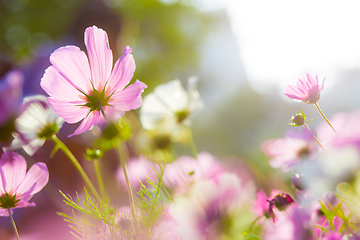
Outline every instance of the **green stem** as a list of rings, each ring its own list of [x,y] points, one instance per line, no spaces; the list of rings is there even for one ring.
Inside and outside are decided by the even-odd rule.
[[[97,192],[95,188],[88,177],[84,170],[80,164],[72,153],[62,141],[58,139],[56,135],[53,135],[51,138],[57,146],[60,149],[64,152],[71,161],[75,167],[82,177],[84,181],[87,185],[99,203],[102,203],[102,199],[101,198]]]
[[[314,134],[306,124],[304,124],[304,126],[312,135],[315,140],[324,151],[326,151],[319,141]]]
[[[135,203],[131,185],[129,180],[125,164],[123,157],[122,159],[121,148],[121,144],[118,144],[118,147],[116,148],[119,158],[120,163],[123,170],[124,175],[128,192],[129,194],[129,199],[131,207],[131,211],[133,218],[134,226],[137,233],[138,228],[137,225],[135,210]]]
[[[189,142],[189,146],[193,155],[195,159],[197,159],[198,151],[195,144],[192,134],[191,130],[192,129],[188,128]]]
[[[16,225],[11,213],[10,208],[7,208],[8,210],[11,222],[14,229],[15,235],[16,233],[17,240],[21,240],[20,239]]]
[[[321,115],[324,119],[334,131],[336,134],[337,132],[336,131],[329,121],[325,116],[321,110],[317,103],[315,103],[315,105]]]
[[[95,172],[99,187],[101,196],[104,202],[105,200],[106,202],[106,194],[104,184],[101,173],[100,164],[100,163],[99,159],[94,159],[96,160],[93,160]]]
[[[154,202],[157,204],[153,206],[149,215],[151,216],[157,205],[158,200],[157,200],[160,193],[161,188],[162,184],[164,171],[166,166],[166,162],[165,164],[164,162],[162,167],[160,162],[159,165],[158,163],[161,172],[159,178],[159,184],[156,192],[154,198]],[[159,200],[160,201],[161,197]]]

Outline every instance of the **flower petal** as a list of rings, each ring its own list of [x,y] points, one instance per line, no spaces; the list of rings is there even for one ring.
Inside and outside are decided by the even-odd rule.
[[[318,85],[318,78],[316,75],[316,80],[313,78],[311,74],[307,73],[306,74],[307,78],[307,82],[311,85],[309,86],[312,87],[316,85]]]
[[[174,117],[174,113],[161,101],[158,99],[154,93],[151,93],[144,97],[144,100],[140,110],[140,120],[142,125],[144,129],[151,129],[155,128],[155,124],[159,122],[163,119],[167,117]]]
[[[99,117],[99,112],[95,111],[93,111],[85,118],[84,119],[80,125],[75,131],[74,133],[68,136],[68,137],[72,137],[72,136],[80,134],[91,129],[98,121],[100,116]]]
[[[38,162],[32,166],[26,174],[24,178],[21,182],[18,189],[17,188],[17,193],[20,195],[25,195],[29,194],[30,196],[35,194],[44,188],[44,187],[47,183],[49,179],[49,174],[48,169],[45,163],[39,162]]]
[[[40,84],[44,91],[49,95],[59,100],[64,101],[77,101],[81,100],[78,96],[83,94],[75,88],[74,87],[74,86],[69,83],[57,70],[54,66],[49,66],[45,71],[45,73],[42,78]]]
[[[76,89],[79,89],[86,93],[91,90],[92,90],[90,81],[91,77],[89,63],[85,53],[75,46],[66,46],[58,49],[53,52],[50,57],[50,61],[54,67],[58,70],[59,74],[70,84]]]
[[[145,88],[147,88],[147,85],[137,80],[134,84],[130,85],[126,88],[121,91],[119,91],[115,92],[111,98],[112,99],[114,100],[109,103],[113,106],[118,110],[127,111],[139,108],[140,107],[142,102],[142,98],[141,95]]]
[[[48,98],[47,98],[49,103],[57,114],[61,117],[67,122],[70,123],[74,123],[78,122],[82,119],[85,118],[89,111],[89,108],[80,106],[76,106],[84,104],[84,102],[75,103],[71,103],[63,101],[61,101],[51,97],[50,97]]]
[[[163,102],[172,112],[180,111],[186,109],[188,104],[188,95],[187,93],[182,86],[182,85],[179,79],[162,84],[155,88],[154,93],[159,100]]]
[[[109,88],[110,86],[113,92],[113,90],[120,91],[126,87],[129,83],[133,77],[135,69],[135,62],[132,54],[130,54],[132,49],[128,46],[127,45],[123,54],[117,61],[114,66],[113,71],[112,71],[109,79],[107,85]]]
[[[86,46],[90,64],[92,80],[96,89],[101,82],[103,87],[105,83],[109,77],[111,72],[113,61],[113,57],[112,52],[109,47],[108,38],[107,33],[103,30],[94,26],[89,27],[85,30],[84,41]]]
[[[284,94],[290,98],[300,100],[302,101],[307,97],[306,94],[302,93],[297,87],[291,85],[287,85],[289,86],[286,86],[284,90]]]
[[[26,173],[26,170],[27,166],[26,161],[22,156],[17,153],[13,152],[6,152],[1,156],[0,161],[0,171],[2,183],[2,189],[0,189],[1,193],[5,190],[8,194],[15,193],[19,185],[23,180]]]

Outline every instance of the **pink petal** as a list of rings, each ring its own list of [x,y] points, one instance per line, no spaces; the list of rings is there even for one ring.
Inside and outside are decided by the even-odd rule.
[[[82,119],[85,118],[89,111],[89,108],[80,106],[75,106],[85,104],[85,102],[71,103],[65,101],[61,101],[51,97],[47,97],[48,101],[51,106],[58,115],[63,118],[66,122],[70,123],[74,123],[78,122]]]
[[[95,111],[93,111],[85,118],[84,119],[80,125],[73,134],[72,134],[67,137],[72,137],[72,136],[80,134],[89,130],[98,122],[100,115],[99,117],[99,112]]]
[[[101,82],[103,86],[109,77],[111,72],[113,61],[113,57],[112,52],[109,47],[108,38],[107,33],[103,30],[95,26],[89,27],[85,30],[84,42],[86,46],[90,64],[92,80],[96,89]]]
[[[297,86],[299,91],[305,95],[306,95],[307,92],[309,88],[308,86],[303,80],[299,79],[297,82]]]
[[[0,208],[0,216],[9,216],[8,210],[6,209]],[[13,210],[11,209],[10,208],[11,214],[13,214]]]
[[[0,171],[2,183],[2,187],[1,192],[6,192],[10,194],[15,193],[19,185],[23,180],[26,173],[27,163],[26,165],[26,160],[20,155],[14,152],[6,152],[1,156],[0,163]]]
[[[135,62],[132,54],[130,54],[132,49],[128,46],[127,46],[123,54],[118,60],[115,64],[114,67],[107,84],[108,87],[111,87],[112,90],[120,91],[126,87],[124,86],[127,86],[131,80],[134,74],[135,68]]]
[[[146,84],[143,83],[137,80],[134,84],[128,86],[128,87],[121,91],[115,92],[111,98],[113,101],[109,103],[118,110],[127,111],[135,109],[136,109],[140,107],[142,103],[142,99],[141,95],[145,88],[147,88]]]
[[[25,195],[29,194],[31,196],[42,190],[47,183],[49,179],[49,173],[46,164],[41,162],[38,162],[32,166],[26,174],[18,189],[17,188],[17,193],[21,195]]]
[[[63,78],[54,66],[49,66],[46,70],[44,75],[41,80],[40,84],[44,91],[49,95],[61,101],[77,101],[81,100],[78,96],[83,94],[81,93],[72,86],[67,80]]]
[[[284,94],[290,98],[300,100],[302,100],[307,97],[305,94],[300,91],[297,87],[290,85],[288,85],[284,90]]]
[[[58,49],[53,52],[50,57],[50,61],[52,64],[59,72],[68,83],[72,85],[75,89],[78,88],[86,93],[92,89],[90,81],[91,77],[89,65],[88,60],[84,52],[79,49],[78,47],[74,46],[66,46]]]
[[[323,90],[324,86],[325,77],[324,79],[321,86],[319,90],[321,92]]]
[[[307,73],[306,74],[307,78],[307,82],[310,84],[310,88],[316,85],[318,85],[318,80],[316,75],[316,79],[315,81],[311,74]]]

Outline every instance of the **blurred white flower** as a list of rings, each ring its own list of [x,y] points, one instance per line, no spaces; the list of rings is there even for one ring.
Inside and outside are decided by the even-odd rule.
[[[62,126],[65,121],[57,115],[48,103],[46,97],[42,95],[34,95],[36,96],[25,97],[23,104],[25,109],[23,113],[16,119],[15,123],[15,127],[17,131],[14,135],[14,139],[9,149],[17,149],[22,147],[26,153],[31,156],[44,144],[45,140],[51,137],[52,135],[57,133]]]
[[[194,76],[188,79],[187,92],[182,86],[180,80],[174,80],[158,86],[153,90],[155,91],[144,98],[142,106],[140,110],[140,119],[144,129],[154,129],[161,125],[171,131],[178,124],[182,124],[189,125],[191,121],[190,121],[199,111],[203,109],[204,105],[200,97],[197,87],[198,77]]]
[[[338,183],[350,180],[353,178],[360,166],[359,153],[355,147],[345,147],[343,148],[339,148],[320,154],[316,160],[303,162],[299,167],[299,169],[303,176],[301,179],[301,183],[306,189],[310,189],[318,196],[329,190],[334,190]]]

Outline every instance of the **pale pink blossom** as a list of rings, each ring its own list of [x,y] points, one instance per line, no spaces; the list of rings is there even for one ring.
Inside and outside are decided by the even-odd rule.
[[[318,82],[318,78],[315,74],[315,78],[313,78],[311,74],[307,73],[306,75],[306,79],[304,78],[299,79],[296,86],[290,85],[287,86],[284,90],[284,94],[290,98],[296,100],[297,100],[311,104],[313,104],[317,102],[320,98],[320,94],[323,89],[324,85],[324,79],[322,84],[320,87]]]
[[[128,173],[128,177],[130,182],[133,187],[137,190],[140,188],[140,182],[141,182],[145,185],[146,185],[147,177],[148,177],[153,181],[157,182],[157,177],[155,171],[153,170],[159,171],[160,170],[158,164],[154,162],[148,160],[143,156],[141,156],[137,158],[131,158],[129,162],[126,164],[126,168]],[[126,187],[126,181],[124,175],[124,171],[119,167],[116,174],[116,179],[118,184],[122,186]]]
[[[131,53],[132,49],[127,45],[122,56],[117,61],[112,70],[113,60],[112,52],[109,47],[107,33],[101,29],[93,26],[86,29],[84,39],[87,50],[87,55],[76,46],[68,46],[62,47],[54,51],[50,57],[51,66],[47,68],[41,82],[41,86],[50,96],[48,99],[49,103],[53,108],[57,114],[69,123],[74,123],[82,121],[80,125],[71,136],[80,134],[92,128],[95,124],[105,122],[106,118],[115,119],[123,116],[126,112],[140,107],[142,102],[141,94],[147,86],[138,80],[134,83],[126,88],[133,76],[135,69],[135,63]]]
[[[210,240],[221,239],[221,236],[225,236],[229,239],[232,239],[245,231],[247,225],[253,218],[249,208],[255,197],[255,189],[253,184],[249,182],[245,183],[235,174],[223,173],[216,182],[208,179],[200,180],[193,185],[187,194],[183,195],[178,195],[169,205],[169,213],[171,218],[176,224],[173,225],[177,233],[184,239],[205,239]],[[236,222],[240,224],[230,224]]]
[[[26,173],[27,167],[26,160],[20,155],[14,152],[5,152],[0,159],[0,216],[8,216],[8,212],[7,208],[11,209],[24,207],[35,206],[35,203],[29,202],[33,195],[42,190],[47,183],[49,178],[48,170],[45,164],[41,162],[34,164]]]
[[[206,152],[202,152],[197,155],[197,159],[187,156],[180,156],[174,163],[167,164],[166,169],[164,173],[163,181],[164,185],[170,188],[175,190],[176,193],[183,193],[187,191],[196,181],[203,179],[211,179],[216,180],[217,176],[224,172],[224,167],[220,163],[217,158]]]
[[[345,112],[336,113],[331,119],[333,125],[337,130],[337,134],[325,124],[327,123],[322,123],[318,126],[316,130],[318,139],[323,145],[326,149],[343,147],[349,145],[355,146],[356,148],[360,149],[360,127],[359,123],[360,115],[360,111],[359,110],[347,113]]]
[[[224,171],[224,167],[220,163],[217,158],[206,152],[202,152],[197,155],[197,159],[187,156],[179,156],[175,162],[166,164],[166,165],[163,177],[163,184],[167,187],[175,190],[175,193],[182,193],[191,187],[192,184],[201,179],[212,179],[216,180],[216,176],[217,176]],[[138,159],[132,158],[126,166],[129,177],[129,180],[136,190],[140,187],[140,181],[146,185],[147,177],[148,177],[153,181],[157,181],[157,176],[154,169],[158,172],[161,172],[157,163],[147,160],[144,156],[140,156]],[[116,177],[118,183],[123,186],[126,184],[123,171],[119,167]]]
[[[277,168],[282,168],[282,171],[287,172],[292,168],[300,163],[303,159],[307,159],[312,157],[316,150],[316,146],[313,140],[313,135],[306,129],[304,128],[300,131],[290,130],[286,134],[284,138],[278,139],[271,139],[267,140],[261,144],[261,149],[267,156],[271,158],[269,162],[272,167]]]

